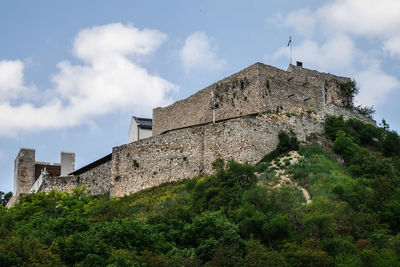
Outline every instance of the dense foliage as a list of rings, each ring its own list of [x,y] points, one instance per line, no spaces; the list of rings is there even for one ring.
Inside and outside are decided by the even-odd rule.
[[[6,206],[9,201],[11,198],[13,194],[12,193],[12,192],[5,193],[2,191],[0,191],[0,205]]]
[[[120,198],[110,199],[105,195],[91,196],[87,194],[85,188],[77,189],[72,194],[55,192],[26,195],[19,203],[10,209],[0,206],[0,266],[73,266],[298,266],[400,266],[400,156],[399,136],[384,123],[381,128],[351,120],[345,121],[341,118],[332,117],[327,120],[326,131],[332,144],[324,149],[317,145],[300,147],[301,160],[296,164],[282,166],[297,184],[307,189],[313,202],[307,205],[302,193],[296,186],[273,187],[270,182],[276,178],[274,172],[267,168],[258,168],[268,163],[262,162],[256,166],[218,159],[213,163],[214,173],[179,182],[168,183]],[[280,134],[281,144],[276,155],[284,153],[289,149],[300,148],[293,134]]]
[[[283,131],[280,132],[278,136],[279,140],[279,143],[276,149],[270,153],[264,156],[261,162],[269,162],[274,159],[288,152],[293,150],[297,151],[299,148],[300,143],[299,142],[294,132],[292,130],[288,133]]]

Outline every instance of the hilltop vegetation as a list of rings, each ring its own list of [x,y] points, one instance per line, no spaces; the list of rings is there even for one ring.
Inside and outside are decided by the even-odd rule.
[[[281,133],[279,147],[255,166],[217,159],[213,164],[214,173],[178,182],[168,183],[117,199],[109,199],[106,195],[94,196],[88,195],[83,187],[69,194],[53,191],[46,195],[42,193],[26,195],[19,203],[9,210],[0,205],[0,266],[33,266],[37,265],[60,266],[279,266],[400,266],[400,139],[396,131],[391,131],[385,122],[379,127],[337,117],[329,117],[326,123],[327,142],[324,148],[318,145],[300,146],[293,133]],[[297,185],[307,189],[313,201],[308,205],[299,187],[291,185],[277,185],[278,174],[283,172]],[[295,164],[286,159],[283,164],[277,159],[298,148],[301,157]]]

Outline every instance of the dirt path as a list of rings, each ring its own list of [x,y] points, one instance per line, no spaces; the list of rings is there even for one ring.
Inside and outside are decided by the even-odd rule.
[[[270,168],[275,168],[276,170],[276,174],[279,178],[278,184],[273,187],[276,188],[283,186],[281,185],[291,185],[296,187],[300,189],[302,192],[306,200],[307,205],[308,204],[312,202],[309,192],[304,188],[300,186],[296,183],[291,180],[286,172],[286,170],[279,168],[275,162],[272,162]],[[287,161],[289,165],[297,163],[302,157],[303,156],[299,155],[297,151],[291,151],[288,156],[283,157],[279,158],[279,163],[282,167]]]

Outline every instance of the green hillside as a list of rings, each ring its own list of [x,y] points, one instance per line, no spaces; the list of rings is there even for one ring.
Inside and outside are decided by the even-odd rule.
[[[380,128],[353,120],[344,121],[342,117],[329,117],[326,122],[326,140],[322,140],[320,145],[300,146],[293,133],[281,133],[279,147],[256,165],[242,164],[233,161],[225,162],[218,158],[213,164],[214,174],[166,184],[120,198],[110,199],[106,195],[90,196],[83,187],[70,194],[53,191],[46,195],[42,193],[26,195],[19,203],[10,209],[0,207],[0,266],[400,266],[400,137],[395,131],[391,131],[384,120]]]

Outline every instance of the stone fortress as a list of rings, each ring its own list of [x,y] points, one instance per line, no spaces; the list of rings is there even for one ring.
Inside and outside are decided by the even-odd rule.
[[[27,165],[19,163],[15,165],[14,196],[8,206],[13,205],[21,195],[31,192],[47,192],[53,189],[67,191],[86,184],[93,194],[109,193],[111,197],[118,197],[166,182],[180,180],[211,172],[211,163],[217,158],[234,159],[240,162],[256,163],[266,154],[274,150],[278,143],[278,132],[293,130],[302,143],[317,141],[324,135],[324,121],[326,116],[332,115],[358,119],[368,123],[376,124],[373,120],[352,111],[353,99],[341,93],[340,84],[350,82],[350,78],[342,77],[303,68],[301,64],[297,66],[290,65],[286,71],[260,63],[256,63],[243,70],[213,84],[182,100],[176,102],[170,106],[153,109],[153,136],[113,148],[112,153],[90,164],[68,174],[56,177],[44,172],[38,177],[34,176],[31,154],[21,149],[15,162],[31,162]]]

